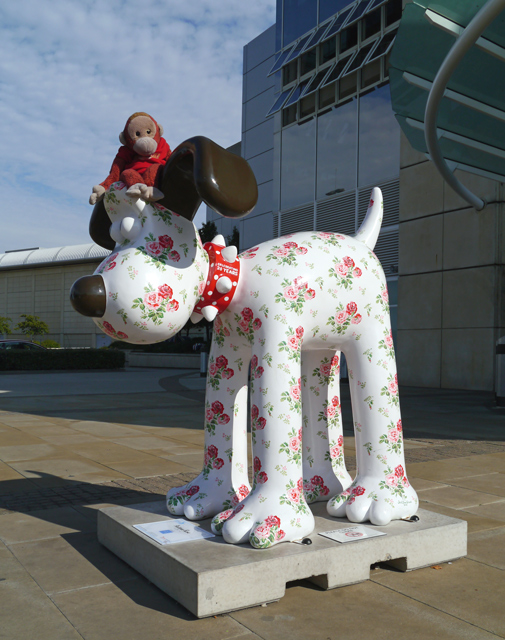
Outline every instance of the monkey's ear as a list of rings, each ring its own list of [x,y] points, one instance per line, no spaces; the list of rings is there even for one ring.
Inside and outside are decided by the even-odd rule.
[[[164,132],[163,126],[160,124],[158,124],[159,132],[160,132],[160,136],[163,136]]]
[[[127,146],[127,143],[123,133],[122,131],[119,135],[119,139],[121,143],[123,146]]]

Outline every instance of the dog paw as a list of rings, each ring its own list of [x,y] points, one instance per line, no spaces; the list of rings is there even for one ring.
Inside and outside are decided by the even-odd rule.
[[[395,520],[411,516],[416,513],[418,506],[418,497],[404,475],[395,486],[390,486],[381,478],[356,478],[352,485],[347,489],[331,499],[326,506],[329,515],[341,518],[345,517],[352,522],[359,523],[369,521],[375,525],[384,526]]]
[[[196,479],[183,487],[171,489],[167,494],[166,501],[168,511],[175,515],[183,515],[191,520],[199,520],[204,518],[211,517],[225,509],[231,509],[239,504],[248,494],[250,490],[249,485],[243,484],[235,489],[213,474],[200,474]]]
[[[160,190],[155,187],[140,184],[138,186],[140,190],[140,197],[147,202],[153,202],[161,199],[165,196]]]
[[[128,196],[132,198],[136,198],[137,199],[141,197],[142,193],[142,187],[146,187],[143,185],[141,183],[133,185],[127,189],[126,194]]]
[[[219,515],[214,519],[212,528],[215,533],[222,534],[226,542],[233,544],[240,544],[248,542],[255,548],[261,549],[268,548],[282,542],[288,542],[302,538],[311,534],[315,525],[314,518],[306,502],[301,498],[296,505],[281,504],[278,500],[269,500],[254,493],[235,508],[231,514],[225,512]]]

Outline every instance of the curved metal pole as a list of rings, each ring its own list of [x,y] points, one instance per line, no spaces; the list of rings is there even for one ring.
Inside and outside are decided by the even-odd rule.
[[[484,208],[486,202],[470,191],[458,180],[450,170],[442,155],[437,134],[437,119],[439,106],[447,85],[452,75],[464,56],[491,22],[505,9],[505,0],[488,0],[471,21],[458,38],[443,62],[435,78],[427,100],[425,115],[425,138],[428,151],[434,164],[444,179],[456,192],[476,209],[480,210]]]

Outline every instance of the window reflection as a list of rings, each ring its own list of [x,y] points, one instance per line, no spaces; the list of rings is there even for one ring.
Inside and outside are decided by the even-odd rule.
[[[351,0],[319,0],[319,21],[321,22],[339,12],[349,4]]]
[[[283,27],[283,48],[291,42],[317,25],[317,2],[314,0],[284,0]]]
[[[315,166],[315,118],[301,125],[288,128],[282,131],[281,184],[281,208],[285,210],[314,200]]]
[[[359,186],[375,183],[388,178],[397,177],[399,172],[400,156],[400,128],[394,116],[391,106],[390,89],[388,85],[375,90],[364,96],[360,97],[360,123],[359,146]]]
[[[318,126],[317,141],[318,145],[317,156],[318,171],[317,176],[317,199],[321,199],[356,187],[356,147],[357,125],[357,100],[355,99],[348,103],[323,115],[318,118]]]

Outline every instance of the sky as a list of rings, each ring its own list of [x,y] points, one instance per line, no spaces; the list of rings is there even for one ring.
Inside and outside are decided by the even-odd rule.
[[[189,137],[203,134],[226,148],[241,139],[243,46],[275,22],[275,0],[142,0],[50,0],[17,0],[0,4],[0,189],[3,195],[0,206],[0,252],[33,247],[52,247],[90,242],[88,227],[92,208],[87,202],[93,186],[105,180],[119,145],[118,135],[133,112],[148,111],[164,128],[164,136],[172,149]],[[195,224],[204,222],[204,207],[200,208]]]

